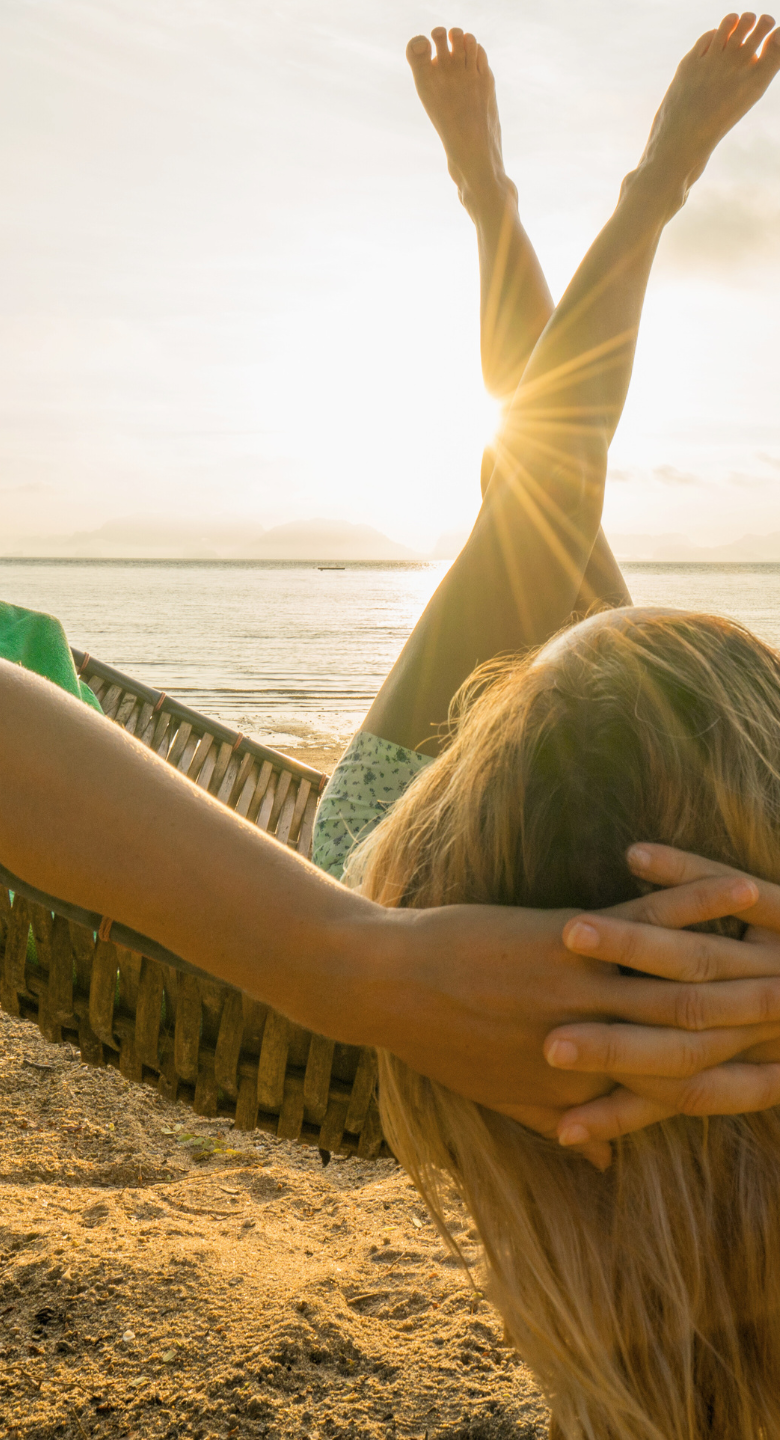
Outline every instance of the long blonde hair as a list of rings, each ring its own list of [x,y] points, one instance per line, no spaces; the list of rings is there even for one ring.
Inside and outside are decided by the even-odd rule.
[[[607,1174],[509,1119],[471,1103],[381,1053],[380,1102],[385,1131],[444,1234],[447,1190],[454,1184],[476,1220],[493,1300],[520,1355],[532,1366],[552,1406],[554,1434],[575,1440],[773,1440],[780,1435],[780,1114],[671,1120],[622,1141]],[[482,670],[457,699],[449,744],[353,857],[346,879],[383,904],[419,907],[464,902],[594,908],[640,893],[624,857],[627,845],[642,839],[672,844],[780,881],[780,656],[735,623],[696,614],[633,614],[629,609],[606,623],[590,623],[545,655]]]

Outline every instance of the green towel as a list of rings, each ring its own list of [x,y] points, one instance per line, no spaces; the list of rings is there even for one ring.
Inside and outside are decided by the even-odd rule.
[[[0,658],[17,664],[50,680],[72,695],[90,705],[102,714],[101,706],[89,686],[78,678],[69,645],[62,625],[55,617],[0,601]]]

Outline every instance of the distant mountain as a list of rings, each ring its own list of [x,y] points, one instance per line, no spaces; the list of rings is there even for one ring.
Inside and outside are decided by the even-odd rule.
[[[92,531],[75,532],[68,536],[32,537],[8,545],[8,555],[91,558],[216,559],[340,560],[414,560],[424,558],[410,548],[398,544],[370,526],[322,518],[286,524],[264,530],[261,526],[239,521],[213,522],[131,516],[109,521]]]
[[[243,554],[246,558],[319,560],[412,560],[424,558],[416,552],[391,540],[373,527],[334,520],[315,519],[307,522],[294,522],[274,527],[266,531],[250,545],[244,547]]]
[[[764,536],[748,535],[728,544],[710,547],[695,545],[687,537],[677,534],[653,535],[610,535],[608,539],[618,561],[637,561],[718,563],[780,562],[780,532],[773,532]]]
[[[176,517],[127,516],[109,521],[94,530],[47,537],[31,536],[6,543],[5,555],[63,558],[246,559],[318,561],[387,561],[451,559],[460,552],[468,537],[468,530],[443,533],[429,553],[423,554],[396,542],[371,526],[324,518],[297,521],[268,528],[246,521],[180,520]],[[780,531],[764,535],[748,535],[724,545],[710,547],[695,545],[683,534],[612,534],[609,541],[619,562],[780,562]]]

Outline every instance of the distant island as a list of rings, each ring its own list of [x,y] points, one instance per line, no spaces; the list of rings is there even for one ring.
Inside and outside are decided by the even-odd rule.
[[[466,541],[468,530],[443,533],[431,550],[424,553],[397,542],[371,526],[321,517],[266,528],[245,521],[188,521],[140,516],[110,520],[94,530],[75,532],[68,535],[28,536],[7,542],[3,558],[211,560],[285,560],[309,562],[429,561],[453,559]],[[764,535],[747,535],[728,544],[708,547],[696,545],[682,534],[612,534],[609,538],[617,559],[626,562],[719,563],[780,562],[780,531]]]

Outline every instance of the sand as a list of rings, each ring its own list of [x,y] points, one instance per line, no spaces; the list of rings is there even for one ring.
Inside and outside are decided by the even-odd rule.
[[[317,1152],[195,1117],[147,1088],[131,1085],[114,1070],[90,1070],[72,1047],[50,1047],[33,1026],[0,1015],[0,1435],[3,1440],[79,1440],[94,1436],[207,1440],[223,1436],[305,1440],[396,1440],[527,1440],[547,1434],[546,1411],[528,1372],[503,1343],[501,1322],[444,1249],[409,1181],[395,1163],[333,1158],[325,1169]],[[476,1256],[466,1213],[454,1206],[452,1219],[470,1255]]]
[[[346,741],[339,742],[334,740],[315,745],[304,745],[293,747],[287,745],[283,747],[283,753],[299,760],[315,769],[331,775],[346,746]]]

